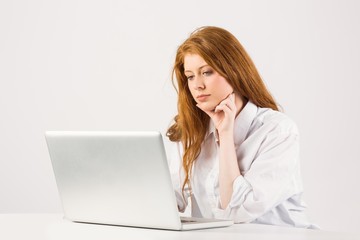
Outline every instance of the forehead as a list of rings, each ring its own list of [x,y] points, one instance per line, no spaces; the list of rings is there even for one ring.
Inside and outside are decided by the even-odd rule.
[[[206,62],[200,55],[196,54],[186,54],[184,57],[184,71],[195,71],[201,67],[205,65],[209,65]]]

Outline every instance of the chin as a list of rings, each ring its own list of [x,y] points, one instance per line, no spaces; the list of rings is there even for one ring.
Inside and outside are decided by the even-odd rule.
[[[204,111],[214,111],[214,110],[216,106],[216,104],[206,103],[201,103],[201,109]]]

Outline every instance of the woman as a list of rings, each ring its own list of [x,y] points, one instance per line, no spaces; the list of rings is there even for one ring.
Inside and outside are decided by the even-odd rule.
[[[168,138],[175,143],[176,149],[168,154],[179,210],[184,211],[191,196],[192,217],[231,219],[238,223],[247,222],[313,228],[304,215],[305,206],[301,199],[303,188],[300,174],[299,153],[299,137],[297,128],[293,121],[280,112],[275,101],[266,88],[254,64],[238,40],[226,30],[216,27],[202,27],[194,32],[178,49],[173,70],[178,86],[178,113],[172,126],[167,131]]]

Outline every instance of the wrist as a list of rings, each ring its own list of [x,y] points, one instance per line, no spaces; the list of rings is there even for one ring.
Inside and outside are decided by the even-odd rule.
[[[223,140],[229,140],[229,139],[233,140],[233,131],[227,130],[226,131],[224,130],[222,131],[218,131],[218,136],[220,141]]]

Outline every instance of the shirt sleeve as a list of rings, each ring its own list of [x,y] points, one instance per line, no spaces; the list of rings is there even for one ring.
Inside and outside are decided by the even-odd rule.
[[[172,142],[168,139],[164,137],[164,143],[166,151],[171,178],[173,186],[175,192],[175,196],[177,201],[178,209],[180,212],[184,212],[188,204],[188,199],[190,195],[188,191],[186,187],[183,195],[182,189],[182,185],[184,178],[184,172],[182,166],[182,152],[181,143],[177,142]]]
[[[212,209],[216,218],[231,219],[238,223],[250,222],[261,216],[284,201],[300,191],[298,178],[299,164],[299,143],[298,134],[293,132],[278,132],[268,134],[264,139],[249,170],[242,176],[237,177],[234,181],[233,186],[233,192],[231,200],[226,209],[221,209],[219,203],[216,209]]]

